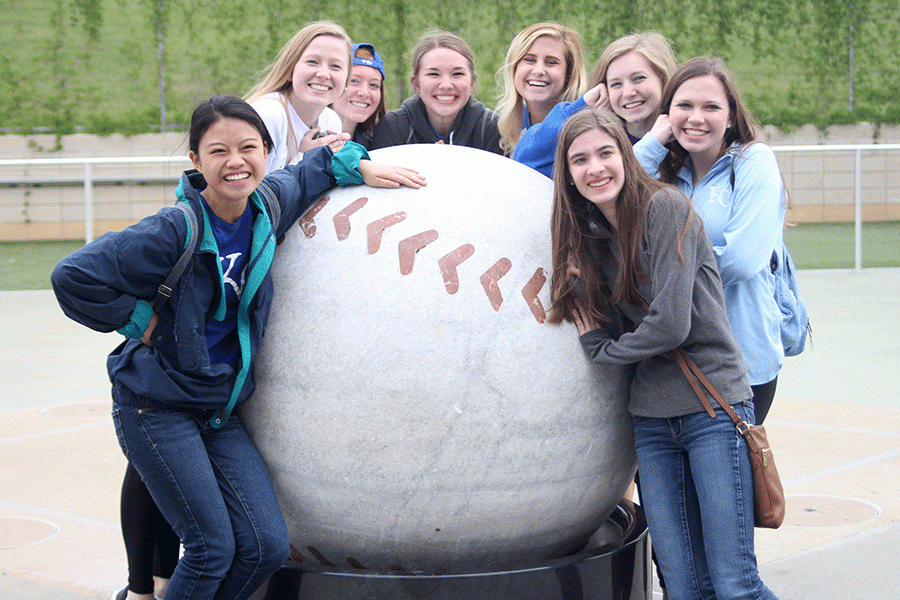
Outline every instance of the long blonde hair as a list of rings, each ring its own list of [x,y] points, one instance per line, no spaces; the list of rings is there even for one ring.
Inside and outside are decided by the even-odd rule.
[[[326,20],[310,22],[299,30],[283,47],[274,61],[266,68],[262,77],[244,98],[248,103],[252,102],[264,95],[273,92],[286,92],[292,85],[292,75],[295,65],[314,38],[323,35],[329,35],[345,40],[347,47],[346,61],[348,66],[345,87],[349,81],[352,62],[352,43],[347,33],[339,24]]]
[[[574,101],[583,95],[587,88],[587,82],[581,38],[577,31],[567,26],[553,22],[541,22],[523,29],[511,42],[507,52],[504,64],[498,72],[498,80],[502,77],[503,87],[503,94],[498,103],[497,110],[499,117],[500,145],[505,154],[510,155],[521,137],[523,99],[515,88],[514,76],[516,67],[539,37],[546,36],[563,43],[565,48],[566,76],[564,88],[558,101]]]
[[[276,59],[267,67],[262,78],[244,97],[249,104],[269,93],[278,92],[287,117],[287,151],[288,163],[299,151],[299,143],[289,116],[287,94],[292,86],[293,70],[303,53],[315,38],[324,35],[336,37],[346,42],[347,52],[346,60],[347,70],[344,86],[348,85],[352,69],[352,43],[346,31],[338,24],[331,21],[323,20],[309,23],[302,28],[284,45]]]

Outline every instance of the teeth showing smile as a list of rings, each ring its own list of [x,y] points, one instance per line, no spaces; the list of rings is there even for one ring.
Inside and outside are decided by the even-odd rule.
[[[595,188],[603,187],[612,181],[612,177],[608,177],[601,180],[593,182],[588,183],[588,187]]]
[[[641,106],[646,103],[644,102],[646,101],[638,101],[634,102],[628,103],[624,105],[624,108],[628,110]]]
[[[684,129],[685,134],[691,137],[700,137],[706,134],[706,132],[701,130],[684,128],[686,129]]]
[[[244,173],[229,175],[225,175],[224,179],[231,182],[240,181],[244,180],[250,177],[250,173]]]
[[[438,95],[434,97],[440,102],[451,102],[455,101],[456,97],[457,96],[451,95]]]
[[[548,82],[533,80],[531,80],[527,82],[529,86],[538,87],[546,87],[550,84]]]
[[[354,101],[350,101],[350,104],[356,107],[361,109],[365,109],[368,108],[369,104],[364,102]]]
[[[309,85],[313,90],[318,91],[325,92],[330,91],[331,88],[328,85],[320,84],[313,83]]]

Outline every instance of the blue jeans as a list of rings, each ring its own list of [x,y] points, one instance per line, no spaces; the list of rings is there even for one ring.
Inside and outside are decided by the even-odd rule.
[[[182,541],[184,550],[167,589],[166,598],[227,600],[247,598],[284,563],[290,551],[287,530],[268,472],[236,413],[221,429],[213,429],[201,416],[169,409],[151,408],[140,409],[113,403],[113,417],[119,442],[125,455],[141,476],[155,502]]]
[[[715,420],[704,411],[675,418],[654,418],[634,417],[633,422],[643,501],[653,546],[671,600],[777,600],[775,595],[760,581],[754,547],[754,505],[751,469],[746,442],[725,412],[717,407]],[[754,423],[753,404],[749,400],[733,407],[745,422]]]

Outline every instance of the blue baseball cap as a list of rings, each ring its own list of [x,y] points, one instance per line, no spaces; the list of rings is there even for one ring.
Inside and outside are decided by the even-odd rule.
[[[372,44],[366,43],[360,43],[356,44],[352,44],[353,65],[361,65],[371,67],[377,69],[381,74],[383,79],[385,78],[384,63]],[[374,58],[372,59],[357,56],[357,52],[360,47],[370,50]]]

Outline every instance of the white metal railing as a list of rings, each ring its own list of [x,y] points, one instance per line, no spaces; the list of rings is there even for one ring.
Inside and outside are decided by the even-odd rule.
[[[785,146],[771,146],[775,152],[797,152],[801,153],[808,152],[854,152],[855,158],[854,196],[855,248],[855,271],[862,271],[862,152],[900,150],[900,144],[852,144],[844,145],[836,144],[834,145],[807,145]]]
[[[0,160],[0,167],[19,166],[60,165],[84,164],[85,222],[85,242],[90,242],[93,238],[93,189],[92,166],[98,164],[133,164],[176,163],[189,162],[186,156],[170,156],[166,157],[106,157]],[[877,151],[900,151],[900,144],[852,144],[844,145],[836,144],[834,145],[813,145],[771,146],[775,152],[785,152],[811,153],[820,152],[855,152],[855,188],[854,192],[855,224],[855,270],[862,271],[862,153]]]
[[[186,156],[169,156],[165,157],[95,157],[73,158],[37,159],[14,159],[0,160],[0,167],[69,165],[84,164],[84,195],[85,217],[85,242],[88,243],[93,240],[93,184],[92,165],[105,164],[161,164],[190,162]]]

